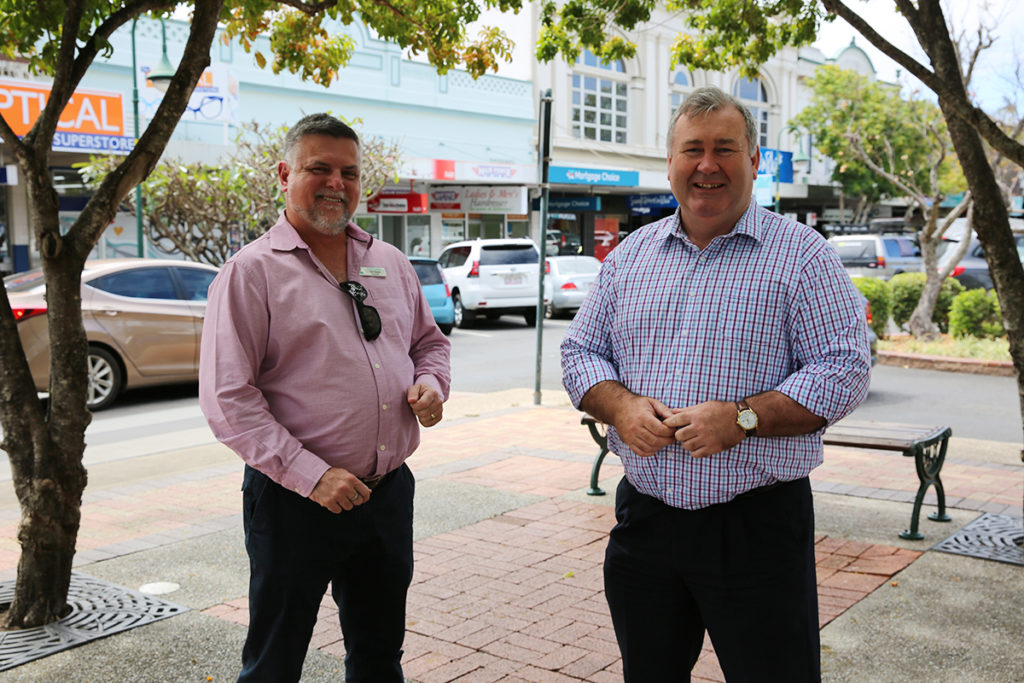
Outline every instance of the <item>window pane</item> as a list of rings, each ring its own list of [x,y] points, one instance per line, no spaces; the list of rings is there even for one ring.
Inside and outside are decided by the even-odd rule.
[[[616,94],[621,97],[627,97],[627,85],[624,83],[616,83]]]
[[[98,289],[113,294],[127,297],[161,299],[174,299],[178,298],[170,273],[166,268],[144,268],[113,274],[93,280],[89,284]]]
[[[208,289],[216,273],[202,269],[185,267],[176,267],[176,271],[185,290],[185,298],[192,301],[206,301]]]
[[[611,126],[612,120],[612,115],[607,112],[601,112],[600,117],[600,124],[603,126]]]
[[[573,74],[572,77],[572,87],[575,88],[579,88],[580,86],[581,81],[581,77],[577,74]]]
[[[686,73],[682,71],[676,71],[674,77],[673,81],[676,85],[685,86],[689,86],[689,79]]]
[[[585,110],[584,113],[584,121],[587,123],[596,123],[596,111],[592,110]]]
[[[584,77],[584,90],[589,91],[597,91],[597,79],[593,77]]]
[[[626,121],[626,117],[621,115],[617,115],[615,119],[617,127],[622,128],[626,128],[627,124]]]
[[[600,133],[600,137],[601,141],[610,142],[611,140],[611,131],[602,129]]]
[[[612,106],[611,102],[613,98],[606,96],[600,98],[600,108],[610,110]]]
[[[590,107],[596,107],[597,103],[597,95],[590,93],[584,94],[584,105]]]
[[[584,130],[584,136],[586,139],[595,140],[596,138],[596,129],[592,127],[586,127]]]
[[[600,80],[600,89],[601,93],[611,94],[612,90],[613,82],[606,80]]]
[[[617,131],[615,138],[616,143],[623,144],[627,143],[626,133],[622,131]]]
[[[623,112],[623,113],[627,111],[627,101],[624,99],[620,99],[616,101],[615,109],[619,112]]]

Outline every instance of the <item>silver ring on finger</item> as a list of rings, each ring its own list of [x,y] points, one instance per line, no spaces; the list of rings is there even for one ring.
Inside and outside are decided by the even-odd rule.
[[[349,500],[354,503],[360,500],[361,496],[361,494],[357,493],[355,495],[350,497]]]

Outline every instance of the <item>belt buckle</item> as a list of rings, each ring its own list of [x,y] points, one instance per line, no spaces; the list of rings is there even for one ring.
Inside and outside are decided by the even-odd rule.
[[[371,490],[375,488],[386,475],[377,475],[369,477],[359,479]]]

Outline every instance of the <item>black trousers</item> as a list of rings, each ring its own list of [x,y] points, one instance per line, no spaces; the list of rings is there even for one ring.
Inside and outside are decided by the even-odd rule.
[[[368,501],[350,511],[334,514],[311,500],[282,487],[251,467],[246,466],[243,483],[243,516],[246,545],[250,560],[250,624],[242,655],[243,668],[238,680],[273,683],[298,682],[323,595],[330,582],[345,642],[345,680],[349,682],[402,683],[401,659],[405,628],[405,603],[413,572],[412,532],[414,477],[405,464],[391,478],[373,490]]]
[[[606,593],[628,683],[664,683],[668,681],[689,681],[707,629],[727,681],[783,681],[789,683],[820,680],[820,651],[813,532],[813,507],[809,480],[804,478],[738,497],[731,502],[693,511],[674,508],[639,492],[624,477],[618,486],[616,502],[617,525],[611,530],[604,568]]]

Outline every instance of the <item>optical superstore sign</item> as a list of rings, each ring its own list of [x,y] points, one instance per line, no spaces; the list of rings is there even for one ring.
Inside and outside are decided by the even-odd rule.
[[[52,146],[53,150],[98,153],[127,154],[134,146],[134,138],[124,136],[124,110],[121,93],[95,90],[78,89],[72,94],[59,119]],[[0,79],[0,114],[18,137],[27,134],[46,106],[51,90],[50,85],[33,82]]]

